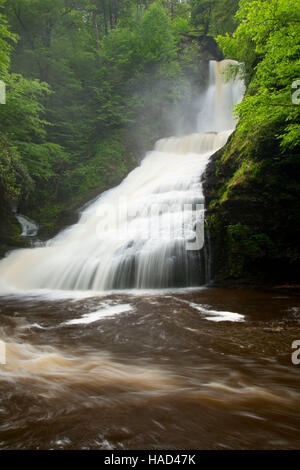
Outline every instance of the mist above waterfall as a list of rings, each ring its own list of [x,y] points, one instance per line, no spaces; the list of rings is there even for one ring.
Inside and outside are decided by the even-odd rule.
[[[199,285],[207,282],[203,256],[203,243],[199,243],[199,236],[203,236],[203,225],[204,205],[201,178],[210,156],[225,144],[234,127],[232,108],[243,97],[243,84],[238,80],[225,82],[222,72],[228,61],[219,62],[211,61],[209,67],[209,85],[200,100],[201,104],[197,124],[199,132],[181,137],[171,137],[158,141],[154,150],[146,155],[139,166],[130,173],[119,186],[102,194],[84,210],[78,223],[59,234],[44,247],[15,251],[0,263],[0,289],[27,289],[100,290],[119,288],[155,288]]]

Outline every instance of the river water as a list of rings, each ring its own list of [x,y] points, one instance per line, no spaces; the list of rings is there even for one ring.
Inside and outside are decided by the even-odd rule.
[[[72,292],[29,293],[24,296],[5,296],[0,299],[1,335],[6,344],[6,364],[0,366],[0,449],[264,449],[299,448],[300,403],[299,384],[300,365],[292,364],[292,342],[300,338],[300,297],[279,291],[272,292],[203,288],[181,290],[112,292],[103,294]]]

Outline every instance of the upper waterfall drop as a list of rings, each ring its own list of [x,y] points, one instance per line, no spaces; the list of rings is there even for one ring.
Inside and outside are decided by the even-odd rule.
[[[237,104],[242,100],[245,91],[245,87],[243,81],[238,79],[234,80],[231,79],[227,81],[223,78],[227,66],[233,65],[237,65],[236,61],[226,59],[219,62],[213,60],[209,62],[209,80],[208,87],[204,94],[200,97],[200,104],[201,110],[198,116],[197,123],[198,132],[219,132],[227,130],[233,130],[235,127],[234,113],[232,107]]]
[[[159,140],[153,151],[147,154],[139,166],[128,175],[120,185],[102,194],[84,210],[78,223],[60,233],[43,247],[19,250],[10,253],[0,264],[0,291],[29,289],[98,290],[136,288],[157,288],[198,285],[205,282],[205,271],[201,258],[200,245],[193,244],[198,221],[204,212],[201,178],[211,155],[225,144],[234,127],[232,107],[243,98],[243,83],[238,80],[225,82],[222,73],[227,61],[210,61],[209,84],[202,100],[203,107],[198,120],[199,133],[180,137],[172,137]]]

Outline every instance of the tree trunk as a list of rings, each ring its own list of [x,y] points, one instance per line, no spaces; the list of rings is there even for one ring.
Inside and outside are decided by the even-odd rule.
[[[93,25],[95,30],[96,38],[96,47],[99,51],[100,47],[100,43],[99,32],[97,21],[97,13],[95,9],[93,12]]]

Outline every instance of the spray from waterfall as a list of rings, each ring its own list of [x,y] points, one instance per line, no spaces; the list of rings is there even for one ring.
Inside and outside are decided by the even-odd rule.
[[[203,261],[203,244],[199,243],[199,234],[203,228],[204,205],[201,178],[211,155],[225,144],[234,127],[232,108],[243,97],[243,83],[238,80],[225,82],[222,73],[227,62],[211,61],[209,67],[209,85],[202,99],[202,106],[198,121],[198,133],[182,137],[172,137],[158,141],[153,151],[147,154],[139,166],[128,175],[119,186],[102,194],[84,210],[78,223],[62,232],[43,247],[15,251],[0,263],[0,290],[31,289],[96,290],[136,288],[158,288],[200,285],[206,282],[208,274]]]

